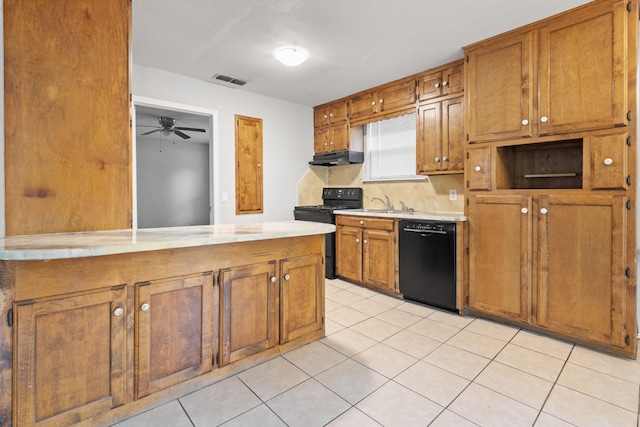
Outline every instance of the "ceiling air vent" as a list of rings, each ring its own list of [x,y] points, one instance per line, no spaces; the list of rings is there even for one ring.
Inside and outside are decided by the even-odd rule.
[[[217,82],[221,82],[226,83],[230,85],[242,86],[246,84],[248,82],[247,81],[239,79],[229,76],[218,73],[219,74],[215,74],[212,78]]]

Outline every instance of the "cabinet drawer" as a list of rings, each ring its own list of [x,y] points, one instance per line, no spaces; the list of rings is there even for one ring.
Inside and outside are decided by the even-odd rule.
[[[491,190],[491,155],[490,148],[482,148],[480,149],[472,149],[468,151],[468,157],[466,169],[468,171],[467,178],[467,185],[470,190]]]
[[[395,220],[391,219],[374,218],[361,216],[345,216],[338,215],[336,218],[336,225],[342,225],[372,229],[391,231],[394,231],[394,226]]]

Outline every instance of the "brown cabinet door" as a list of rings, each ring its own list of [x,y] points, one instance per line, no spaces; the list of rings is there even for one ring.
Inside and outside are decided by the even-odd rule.
[[[627,140],[627,132],[608,135],[597,135],[589,137],[590,143],[591,175],[590,179],[591,185],[591,189],[619,189],[626,190],[631,183],[626,181],[630,177],[627,166],[628,162],[627,153],[628,149]]]
[[[418,86],[417,90],[418,96],[418,100],[421,101],[432,99],[438,97],[442,95],[442,71],[438,70],[430,73],[420,75],[418,78]]]
[[[465,175],[467,178],[467,186],[469,190],[491,190],[491,149],[487,147],[488,148],[474,149],[468,149],[468,159],[466,168],[467,172]]]
[[[363,261],[363,267],[362,280],[364,284],[388,290],[395,290],[395,256],[394,233],[386,231],[369,229],[365,229],[362,233]]]
[[[324,273],[322,256],[318,254],[285,260],[281,261],[281,326],[280,343],[284,343],[301,337],[319,330],[323,328],[324,298]]]
[[[377,90],[377,101],[379,105],[379,111],[384,112],[390,112],[405,109],[414,106],[416,99],[416,83],[415,79],[411,78],[391,85],[387,85],[382,87]]]
[[[236,115],[236,138],[235,142],[236,172],[236,214],[246,214],[259,213],[263,212],[263,148],[262,119],[240,116]]]
[[[539,196],[538,231],[539,240],[537,324],[542,327],[571,336],[603,344],[624,347],[626,334],[625,323],[626,268],[625,243],[626,236],[625,221],[625,196]]]
[[[71,425],[120,405],[126,401],[125,376],[126,305],[125,288],[121,287],[88,294],[36,302],[25,306],[16,302],[14,351],[15,395],[13,399],[15,416],[13,426],[48,426]]]
[[[329,152],[340,151],[345,151],[349,150],[349,134],[349,123],[342,123],[340,124],[333,125],[328,129],[330,130],[329,139]]]
[[[604,2],[602,7],[592,9],[587,13],[576,14],[570,17],[565,15],[540,30],[539,35],[540,44],[539,89],[540,102],[538,119],[539,133],[542,135],[572,131],[611,127],[626,124],[628,79],[626,62],[627,62],[627,18],[626,1]]]
[[[329,126],[321,128],[314,128],[314,152],[317,154],[321,154],[329,152],[329,137],[330,139]]]
[[[221,313],[220,318],[221,366],[225,365],[274,346],[278,344],[279,294],[279,285],[276,275],[275,261],[263,264],[259,264],[222,270],[220,279],[221,289]]]
[[[136,284],[136,300],[135,323],[136,332],[135,359],[135,398],[139,398],[192,378],[211,370],[215,337],[212,329],[214,320],[213,275],[209,273]]]
[[[374,92],[367,92],[351,97],[348,102],[348,113],[351,124],[357,121],[363,122],[369,119],[374,114],[379,111],[378,108],[378,103]]]
[[[469,198],[468,222],[469,230],[469,275],[468,304],[471,308],[508,319],[528,322],[530,318],[530,298],[532,234],[531,208],[532,204],[531,197],[514,195],[474,195]]]
[[[464,103],[463,96],[442,101],[442,151],[441,155],[442,163],[442,169],[451,172],[463,172],[464,168],[464,157],[463,157],[465,141],[464,140],[464,116],[463,109]]]
[[[466,75],[465,93],[467,93],[466,126],[469,142],[476,142],[532,136],[533,93],[532,88],[533,68],[532,49],[532,33],[527,33],[497,40],[493,43],[476,48],[467,52],[468,61]]]
[[[362,283],[362,229],[348,226],[338,226],[336,233],[336,250],[337,274],[343,278],[353,280]]]
[[[464,87],[464,64],[462,60],[460,60],[459,63],[442,71],[442,95],[448,95],[462,92]]]
[[[418,174],[427,174],[431,172],[440,171],[442,168],[442,141],[442,130],[441,126],[442,120],[442,102],[431,103],[420,105],[418,109],[418,135],[416,157]]]

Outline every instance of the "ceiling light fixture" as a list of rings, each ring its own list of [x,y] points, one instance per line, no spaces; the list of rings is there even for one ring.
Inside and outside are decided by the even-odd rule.
[[[288,66],[296,66],[304,62],[309,57],[309,53],[304,49],[297,47],[291,46],[287,46],[276,49],[273,53],[276,59],[282,63]]]

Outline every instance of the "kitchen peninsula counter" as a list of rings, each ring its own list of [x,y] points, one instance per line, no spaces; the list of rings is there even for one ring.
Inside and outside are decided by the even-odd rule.
[[[258,223],[14,236],[0,238],[0,358],[0,426],[67,425],[106,426],[200,388],[324,336],[324,234],[335,231],[335,225],[300,221]]]

